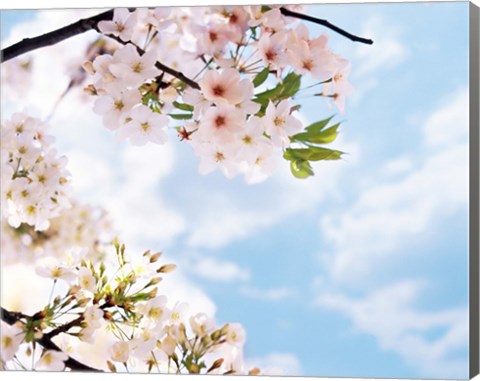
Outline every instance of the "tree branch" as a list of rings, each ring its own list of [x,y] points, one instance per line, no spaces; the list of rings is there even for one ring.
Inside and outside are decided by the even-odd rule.
[[[307,15],[300,13],[295,12],[281,6],[280,10],[282,15],[296,18],[322,25],[353,41],[359,42],[370,45],[373,44],[373,40],[357,36],[350,33],[332,24],[326,20],[317,18]]]
[[[1,64],[22,54],[44,47],[52,45],[74,36],[90,30],[94,30],[98,31],[98,22],[106,20],[112,20],[114,9],[110,10],[89,18],[83,19],[64,27],[36,37],[23,39],[23,40],[2,50]],[[200,89],[198,83],[188,78],[184,74],[169,67],[157,61],[155,66],[159,69],[175,77],[190,86],[196,89]],[[107,36],[124,45],[127,43],[112,35]],[[136,48],[140,55],[144,55],[145,51],[136,45]]]
[[[54,336],[62,332],[66,332],[70,328],[79,324],[84,318],[80,317],[74,320],[69,323],[54,330],[47,334],[44,335],[39,339],[35,341],[47,350],[63,351],[50,339]],[[18,312],[11,312],[0,306],[1,310],[0,318],[5,322],[10,325],[14,324],[22,319],[33,319],[28,316]],[[76,360],[69,356],[65,362],[65,366],[73,370],[83,371],[98,372],[102,372],[101,370],[91,367],[80,362]]]
[[[19,312],[11,312],[7,310],[2,307],[0,307],[1,309],[0,318],[5,322],[10,325],[14,324],[21,319],[29,318],[30,317]]]
[[[70,322],[60,326],[45,334],[44,337],[46,337],[50,339],[58,335],[58,334],[67,332],[70,328],[81,326],[82,321],[84,320],[83,316],[79,316],[78,318],[71,321]]]
[[[83,19],[69,25],[45,34],[31,38],[26,38],[21,41],[6,48],[1,50],[1,62],[3,63],[20,55],[40,48],[52,45],[74,36],[96,28],[99,22],[105,20],[112,20],[114,11],[112,9],[97,15]]]

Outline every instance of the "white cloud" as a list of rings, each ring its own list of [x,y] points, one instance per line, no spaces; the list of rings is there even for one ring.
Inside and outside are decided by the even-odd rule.
[[[386,25],[386,22],[380,16],[374,16],[365,21],[363,28],[362,35],[368,36],[374,40],[374,45],[369,45],[357,44],[354,54],[356,58],[356,64],[355,73],[359,76],[363,76],[380,70],[393,69],[404,61],[409,55],[408,47],[398,38],[399,32],[391,25]]]
[[[367,36],[373,39],[374,45],[357,44],[351,57],[354,68],[353,72],[356,78],[358,78],[355,82],[355,91],[352,96],[352,101],[357,104],[370,92],[380,84],[378,73],[385,71],[390,71],[405,62],[410,53],[408,46],[401,40],[400,31],[390,24],[386,25],[386,21],[380,15],[376,15],[371,17],[364,22],[361,35]]]
[[[186,242],[193,248],[221,248],[235,241],[247,238],[278,223],[280,223],[292,215],[313,210],[325,200],[331,199],[338,191],[338,183],[341,177],[356,164],[359,154],[357,145],[345,142],[340,137],[334,147],[349,153],[344,160],[333,162],[320,162],[314,164],[315,176],[303,181],[295,178],[291,174],[287,163],[283,161],[277,172],[265,183],[254,185],[237,183],[220,188],[212,188],[211,183],[203,183],[195,188],[195,198],[191,198],[194,205],[185,205],[186,214],[190,208],[196,212],[190,219],[189,233]]]
[[[290,297],[294,295],[294,291],[288,288],[283,287],[262,289],[256,288],[252,286],[242,286],[240,289],[240,294],[250,298],[255,299],[267,301],[276,301],[283,300]]]
[[[467,141],[469,133],[467,126],[469,122],[469,95],[467,90],[463,89],[449,97],[448,101],[444,103],[443,107],[429,117],[425,123],[424,134],[426,142],[429,146],[442,148],[456,144],[461,144]]]
[[[392,176],[401,175],[413,169],[414,163],[411,157],[403,156],[389,161],[381,168],[382,175],[387,176]]]
[[[214,210],[205,210],[204,213],[197,217],[199,222],[197,226],[192,226],[190,232],[187,242],[191,247],[219,248],[224,246],[233,241],[243,239],[256,231],[272,224],[275,220],[274,214],[258,212],[251,210],[240,209],[231,202],[227,202],[223,205],[219,206]],[[208,205],[208,200],[203,201]]]
[[[322,258],[327,266],[330,275],[336,282],[355,284],[359,284],[369,276],[372,269],[377,268],[399,254],[401,245],[406,240],[432,228],[435,223],[468,206],[468,143],[467,139],[468,123],[457,124],[454,130],[456,134],[432,152],[428,144],[432,139],[432,131],[436,134],[445,129],[443,116],[448,115],[448,120],[464,120],[468,105],[463,102],[465,94],[460,92],[451,104],[436,111],[428,118],[425,129],[427,145],[424,151],[426,158],[420,158],[420,164],[393,180],[379,182],[378,179],[360,193],[355,202],[344,211],[325,216],[321,221],[321,231],[331,246],[330,253],[324,252]],[[393,163],[387,163],[386,167],[398,165],[398,160],[394,159]]]
[[[75,149],[65,153],[65,155],[68,159],[68,163],[67,167],[72,176],[71,181],[72,186],[76,194],[78,194],[87,199],[86,201],[99,202],[99,199],[105,199],[111,196],[115,188],[115,178],[110,165],[105,159],[88,153],[79,149]]]
[[[409,365],[420,370],[428,377],[465,375],[468,366],[465,356],[468,345],[468,307],[454,307],[435,310],[423,308],[419,296],[427,281],[403,279],[395,283],[377,285],[383,280],[372,282],[375,270],[380,268],[385,275],[385,265],[399,262],[404,254],[404,245],[459,211],[467,211],[468,201],[468,99],[466,90],[450,95],[448,104],[443,104],[426,118],[423,128],[424,143],[420,154],[397,157],[381,166],[370,185],[361,189],[356,200],[343,211],[337,211],[321,219],[321,232],[331,245],[329,253],[324,252],[322,258],[326,266],[326,275],[317,278],[314,284],[317,294],[316,302],[317,306],[338,312],[348,317],[358,333],[373,335],[381,349],[395,352]],[[338,289],[342,286],[355,286],[356,297]]]
[[[273,352],[265,356],[245,359],[246,368],[249,369],[256,367],[260,368],[263,375],[280,376],[294,376],[303,374],[300,360],[295,354],[286,352]]]
[[[182,262],[189,271],[205,279],[221,282],[225,282],[248,281],[250,278],[250,270],[241,267],[234,262],[218,259],[218,258],[201,255],[198,256],[191,256],[186,260]]]
[[[75,72],[83,62],[87,44],[95,39],[96,35],[93,31],[76,36],[52,46],[45,47],[22,55],[22,59],[29,57],[33,58],[31,80],[28,90],[21,95],[21,103],[17,94],[2,91],[2,107],[4,115],[20,111],[27,107],[30,114],[38,117],[45,118],[50,114],[60,96],[66,89],[69,83],[71,74]],[[2,45],[7,46],[28,36],[35,36],[66,25],[83,17],[98,13],[98,10],[78,10],[47,10],[36,13],[34,20],[22,23],[14,27]],[[83,120],[84,125],[79,131],[83,131],[86,125],[86,121],[90,119],[87,114],[81,114],[79,121]],[[64,129],[71,125],[71,119],[67,113],[65,120]]]
[[[215,316],[217,308],[213,301],[199,285],[191,281],[186,270],[180,267],[174,271],[165,275],[162,281],[159,285],[159,293],[167,296],[169,301],[169,305],[173,306],[177,301],[186,302],[188,305],[188,309],[187,313],[193,315],[200,312],[206,313],[209,316]],[[175,260],[170,261],[175,263]]]
[[[432,311],[427,311],[419,306],[418,297],[425,283],[414,280],[404,280],[372,292],[364,297],[355,298],[349,297],[337,292],[320,292],[316,302],[319,307],[334,310],[347,316],[352,322],[357,333],[373,335],[376,339],[380,348],[395,352],[400,356],[410,365],[420,369],[426,375],[444,377],[461,375],[466,374],[467,362],[465,358],[457,355],[458,350],[466,350],[468,341],[468,308],[454,308]]]
[[[161,192],[164,181],[173,169],[174,151],[172,145],[159,146],[151,144],[143,147],[128,147],[122,151],[120,159],[121,165],[120,180],[115,191],[105,202],[124,240],[134,242],[138,245],[141,243],[146,244],[156,244],[164,248],[172,244],[176,237],[185,230],[185,219],[181,213],[168,205],[167,201],[163,199]]]
[[[164,178],[172,172],[176,158],[175,152],[172,142],[161,146],[154,144],[149,144],[140,147],[128,145],[123,152],[122,159],[122,165],[124,174],[128,174],[130,182],[137,187],[143,188],[149,186],[154,186],[158,184],[160,180]]]

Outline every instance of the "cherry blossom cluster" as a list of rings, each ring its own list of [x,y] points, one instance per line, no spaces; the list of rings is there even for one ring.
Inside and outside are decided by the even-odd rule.
[[[2,321],[1,362],[3,369],[17,369],[22,359],[36,370],[60,371],[65,369],[67,360],[73,356],[74,360],[90,366],[74,349],[83,342],[97,349],[101,338],[108,343],[106,353],[98,355],[103,357],[102,367],[94,369],[109,371],[142,371],[168,373],[244,373],[243,356],[243,347],[246,335],[242,326],[237,323],[226,324],[217,328],[214,320],[203,313],[187,315],[188,306],[184,303],[170,304],[166,295],[159,295],[159,285],[163,275],[175,269],[174,264],[160,264],[161,253],[146,252],[142,255],[129,257],[124,247],[115,240],[109,253],[113,258],[107,256],[96,264],[90,260],[80,259],[72,264],[57,261],[39,265],[36,270],[39,276],[53,279],[51,299],[45,308],[31,316],[15,313],[19,320],[14,324],[10,325]],[[49,347],[52,337],[62,337],[63,341],[57,351]],[[54,294],[56,282],[62,283],[67,292]],[[45,350],[34,352],[35,344],[42,346]],[[252,373],[259,373],[255,368]]]
[[[32,58],[22,58],[13,60],[2,63],[2,68],[0,75],[2,86],[2,97],[8,98],[9,96],[16,97],[24,95],[28,90],[32,82],[32,70],[34,63]]]
[[[146,252],[142,255],[128,256],[116,239],[112,246],[110,221],[104,210],[80,204],[55,187],[64,187],[66,180],[65,160],[59,159],[51,146],[53,139],[45,133],[45,125],[38,120],[22,114],[14,114],[12,119],[2,123],[2,205],[9,206],[1,221],[1,248],[3,265],[34,262],[38,276],[54,280],[50,300],[44,308],[31,316],[13,311],[14,324],[9,324],[10,316],[2,316],[0,368],[5,369],[26,369],[60,371],[72,366],[69,353],[74,352],[79,362],[84,360],[75,350],[82,342],[96,348],[98,336],[106,340],[108,350],[99,369],[114,371],[143,371],[203,373],[244,373],[243,357],[244,331],[240,324],[234,323],[217,328],[213,319],[202,313],[187,315],[188,307],[185,302],[170,304],[166,295],[158,295],[158,287],[163,275],[175,269],[175,264],[159,264],[161,253]],[[12,210],[19,214],[18,197],[36,199],[35,208],[40,208],[45,198],[52,200],[53,195],[60,200],[58,209],[45,215],[42,224],[35,220],[14,220]],[[59,348],[51,340],[59,335],[64,340]]]
[[[70,206],[69,199],[69,173],[66,169],[67,159],[63,156],[59,156],[52,145],[54,138],[47,134],[47,125],[40,120],[30,117],[23,113],[15,113],[10,120],[1,121],[1,176],[2,192],[1,196],[2,210],[2,217],[6,218],[11,226],[17,228],[22,224],[28,224],[38,231],[47,230],[50,224],[49,220],[59,215],[62,210]]]
[[[63,209],[60,215],[51,219],[48,229],[41,231],[36,231],[34,227],[24,223],[15,228],[8,224],[4,218],[1,222],[1,237],[2,261],[3,265],[35,261],[50,257],[56,260],[66,261],[82,257],[94,261],[104,255],[105,248],[113,238],[112,224],[106,211],[101,208],[81,204],[74,200],[70,200],[71,207]]]
[[[350,69],[350,63],[329,49],[327,34],[311,37],[306,26],[292,18],[285,17],[278,6],[230,6],[226,7],[165,8],[128,10],[116,8],[112,21],[101,21],[98,26],[99,30],[117,44],[116,48],[85,63],[84,67],[92,76],[93,83],[87,87],[88,92],[96,97],[93,110],[102,116],[104,125],[133,144],[142,145],[148,142],[163,144],[167,141],[169,127],[177,129],[180,139],[191,143],[194,151],[200,158],[200,173],[207,174],[219,168],[229,179],[242,172],[250,182],[260,181],[274,172],[279,158],[290,148],[301,146],[306,149],[317,141],[293,139],[295,135],[307,130],[297,113],[301,106],[296,100],[298,93],[310,89],[317,90],[313,95],[334,102],[342,112],[346,96],[354,90],[347,80]],[[308,162],[313,156],[313,152],[307,159],[283,157],[291,162],[292,171],[298,178],[313,174]],[[302,78],[309,86],[301,88]]]

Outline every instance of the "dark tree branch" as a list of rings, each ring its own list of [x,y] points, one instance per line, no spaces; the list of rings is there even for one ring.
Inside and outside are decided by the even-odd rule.
[[[97,15],[83,19],[64,27],[42,35],[31,38],[26,38],[19,42],[6,48],[1,50],[1,64],[20,55],[37,49],[43,47],[50,46],[69,38],[93,29],[98,31],[98,22],[106,20],[112,20],[114,11],[112,9]],[[368,44],[373,44],[372,40],[356,36],[332,24],[326,20],[320,19],[289,10],[281,6],[280,10],[283,15],[300,19],[322,25],[352,40]],[[180,73],[160,63],[164,71],[184,81],[189,80]],[[179,77],[175,74],[180,74],[182,78]]]
[[[296,18],[315,23],[326,27],[353,41],[364,43],[369,45],[373,44],[373,40],[357,36],[350,33],[332,24],[326,20],[317,18],[307,15],[300,13],[295,12],[281,6],[280,10],[282,15]]]
[[[11,312],[7,310],[0,306],[1,310],[1,314],[0,316],[3,321],[10,325],[14,324],[21,319],[29,318],[30,317],[19,312]]]
[[[71,321],[70,322],[60,326],[45,334],[44,333],[44,337],[46,337],[50,339],[58,335],[58,334],[67,332],[70,328],[77,327],[81,326],[82,321],[84,320],[83,316],[79,316],[78,318]]]
[[[50,339],[60,333],[65,332],[69,329],[80,324],[84,317],[80,317],[58,328],[53,330],[47,334],[44,335],[39,339],[35,341],[47,350],[63,351]],[[11,312],[7,310],[0,306],[1,310],[1,319],[5,322],[10,325],[14,324],[22,319],[31,319],[33,318],[18,312]],[[80,362],[69,356],[65,362],[65,366],[73,370],[83,371],[98,372],[102,372],[101,370],[91,367]]]
[[[64,27],[42,35],[32,38],[27,38],[2,50],[1,62],[3,63],[20,55],[40,48],[52,45],[74,36],[90,30],[94,30],[98,31],[98,22],[106,20],[112,20],[114,10],[110,10],[89,18],[83,19]],[[188,78],[184,74],[169,67],[157,61],[156,67],[161,70],[175,77],[190,86],[196,89],[200,88],[198,83]],[[107,36],[124,45],[127,43],[115,36],[109,35]],[[137,46],[135,47],[141,56],[146,52]]]
[[[21,41],[6,48],[1,51],[2,55],[1,60],[2,63],[14,58],[22,54],[44,47],[52,45],[74,36],[96,28],[99,22],[105,20],[112,20],[113,16],[113,9],[107,11],[92,17],[83,19],[69,25],[45,34],[31,38],[26,38]]]

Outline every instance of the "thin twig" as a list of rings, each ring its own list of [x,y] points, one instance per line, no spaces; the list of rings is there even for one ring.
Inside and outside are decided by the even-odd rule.
[[[281,6],[280,10],[282,15],[296,18],[322,25],[353,41],[359,42],[370,45],[373,44],[373,40],[357,36],[350,33],[323,19],[316,18],[311,16],[300,13],[295,12]]]
[[[196,89],[200,89],[199,84],[193,80],[187,77],[182,73],[158,61],[155,63],[155,67],[160,70],[173,76],[180,80],[189,86]],[[141,56],[147,52],[132,42],[125,42],[118,37],[110,34],[106,36],[113,39],[119,43],[125,45],[129,43],[135,47],[137,51]]]

